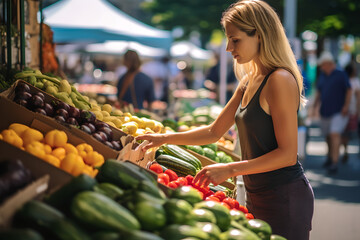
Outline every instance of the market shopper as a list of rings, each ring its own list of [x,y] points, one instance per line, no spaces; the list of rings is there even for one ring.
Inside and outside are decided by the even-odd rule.
[[[186,132],[179,133],[151,134],[137,137],[137,139],[150,141],[142,150],[168,143],[182,145],[202,145],[215,142],[236,122],[241,148],[242,161],[225,164],[215,164],[204,167],[195,178],[195,183],[207,186],[210,182],[216,185],[233,176],[243,175],[247,196],[246,204],[249,210],[256,218],[264,220],[270,224],[275,234],[281,235],[290,240],[302,240],[309,239],[313,210],[314,196],[310,185],[298,160],[297,153],[297,115],[300,105],[306,102],[301,93],[303,89],[302,77],[278,16],[272,8],[264,1],[254,0],[244,0],[231,5],[223,15],[221,22],[227,37],[227,50],[234,56],[234,71],[240,82],[234,94],[219,116],[212,124]]]
[[[124,75],[121,76],[117,84],[117,92],[118,100],[121,106],[130,103],[136,108],[140,109],[144,109],[144,100],[147,104],[147,109],[151,111],[151,103],[155,100],[154,95],[154,87],[152,79],[147,75],[140,71],[141,63],[139,56],[136,51],[128,50],[124,55],[124,65],[127,69]]]
[[[324,51],[320,56],[318,62],[321,72],[318,79],[316,95],[315,96],[313,109],[317,109],[320,105],[320,125],[322,133],[326,140],[328,147],[328,155],[326,160],[323,165],[328,171],[328,173],[333,174],[337,172],[341,141],[341,137],[347,125],[349,117],[349,108],[352,91],[347,74],[342,70],[337,68],[335,62],[334,58],[330,52]]]

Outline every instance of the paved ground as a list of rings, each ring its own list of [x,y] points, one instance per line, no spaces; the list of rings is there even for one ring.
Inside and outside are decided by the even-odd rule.
[[[349,145],[350,157],[347,164],[339,164],[339,172],[335,175],[328,175],[322,166],[327,150],[327,146],[320,134],[320,130],[316,127],[308,128],[308,138],[306,146],[306,156],[302,161],[306,176],[308,177],[313,187],[315,198],[315,210],[313,220],[313,229],[311,233],[311,240],[360,240],[360,163],[358,141],[357,139],[352,140]]]

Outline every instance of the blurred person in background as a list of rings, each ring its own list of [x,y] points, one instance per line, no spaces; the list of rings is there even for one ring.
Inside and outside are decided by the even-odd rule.
[[[219,101],[220,75],[220,59],[219,54],[215,52],[214,55],[216,63],[211,67],[209,68],[207,73],[206,76],[206,80],[210,80],[213,84],[209,84],[209,82],[205,81],[203,85],[211,90],[214,90],[217,96],[217,101]],[[233,70],[231,67],[228,72],[226,80],[226,102],[228,102],[232,96],[233,94],[234,89],[236,89],[237,81]]]
[[[140,71],[141,61],[137,52],[132,50],[128,50],[124,55],[124,59],[123,63],[127,70],[120,78],[117,84],[117,94],[120,107],[129,103],[133,104],[134,108],[141,109],[145,108],[144,103],[145,101],[147,110],[151,111],[151,103],[155,100],[154,95],[154,87],[152,79],[147,75]]]
[[[328,150],[327,158],[323,165],[323,167],[327,168],[329,174],[333,174],[337,172],[338,168],[338,164],[341,142],[341,138],[349,119],[349,111],[351,95],[351,88],[348,76],[343,70],[337,68],[335,62],[333,55],[329,52],[325,51],[320,56],[318,60],[318,65],[321,71],[318,81],[316,94],[315,96],[313,109],[318,109],[318,105],[320,105],[320,125],[323,135],[326,139]]]
[[[154,85],[155,99],[165,102],[168,102],[168,94],[169,86],[171,83],[176,81],[176,79],[179,75],[180,71],[172,61],[171,61],[169,56],[165,56],[160,59],[154,61],[150,61],[146,63],[145,62],[141,68],[142,73],[143,72],[152,78]]]
[[[342,135],[342,144],[344,147],[344,154],[342,158],[342,163],[347,163],[348,161],[348,144],[349,140],[353,138],[355,134],[359,132],[358,128],[360,108],[360,81],[356,74],[356,70],[354,65],[351,63],[345,67],[345,70],[349,78],[350,83],[352,91],[350,103],[349,108],[349,120],[344,132]]]

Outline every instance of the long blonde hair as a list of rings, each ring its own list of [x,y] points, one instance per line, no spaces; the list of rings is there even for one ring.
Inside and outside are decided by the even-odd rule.
[[[280,20],[276,13],[266,2],[258,0],[242,0],[231,5],[223,14],[221,21],[223,28],[227,23],[231,23],[249,36],[254,36],[256,32],[260,37],[259,59],[265,68],[271,70],[278,68],[284,68],[292,74],[298,83],[300,99],[303,106],[306,102],[305,98],[303,95],[303,78],[298,66],[293,52],[291,48]],[[234,71],[238,79],[242,79],[244,75],[251,76],[257,74],[259,70],[254,61],[243,64],[239,64],[234,60]]]

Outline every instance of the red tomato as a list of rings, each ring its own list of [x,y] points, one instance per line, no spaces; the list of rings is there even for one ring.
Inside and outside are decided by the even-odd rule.
[[[193,181],[194,177],[190,175],[188,175],[185,177],[188,183],[188,185],[193,185]]]
[[[221,201],[229,205],[231,209],[233,209],[235,205],[234,200],[234,199],[228,197],[222,200],[224,201]]]
[[[158,177],[157,182],[162,184],[167,185],[164,181],[163,178],[159,178]]]
[[[246,218],[249,219],[254,219],[254,216],[250,213],[245,213]]]
[[[158,175],[158,180],[159,178],[163,179],[163,180],[165,183],[165,185],[168,185],[170,181],[170,180],[169,176],[165,173],[161,173],[159,174]]]
[[[176,182],[175,181],[171,181],[168,185],[168,187],[176,189],[174,188],[178,188],[178,186]]]
[[[170,169],[166,169],[164,173],[165,173],[170,177],[170,181],[174,181],[178,179],[178,175],[172,170]]]
[[[187,182],[186,178],[182,177],[178,177],[180,178],[176,179],[175,183],[176,181],[176,183],[179,187],[186,186],[187,186]]]
[[[153,171],[158,174],[163,173],[163,170],[160,164],[156,163],[155,163],[151,165],[149,169]]]
[[[222,191],[218,191],[213,195],[216,197],[221,201],[224,201],[222,200],[226,198],[226,194]]]
[[[213,196],[209,196],[205,198],[205,201],[211,201],[220,202],[220,201],[217,197]]]
[[[239,202],[235,199],[233,199],[234,207],[234,208],[239,210],[239,206],[240,206]]]
[[[226,203],[224,202],[219,203],[224,206],[230,210],[231,210],[230,206]]]
[[[246,214],[247,212],[248,214],[248,209],[244,206],[243,205],[239,205],[238,211],[239,210]]]

